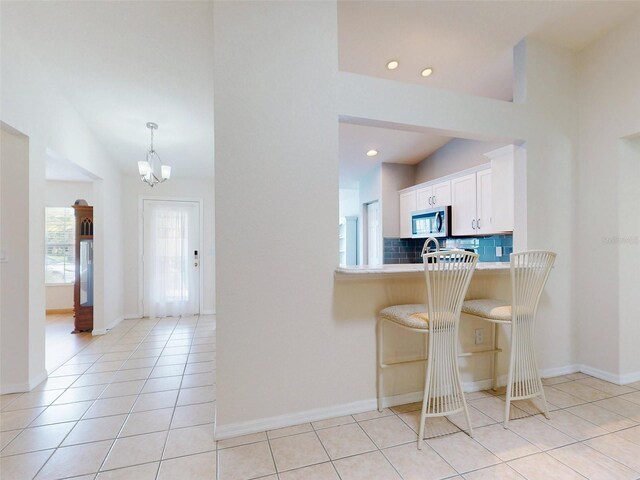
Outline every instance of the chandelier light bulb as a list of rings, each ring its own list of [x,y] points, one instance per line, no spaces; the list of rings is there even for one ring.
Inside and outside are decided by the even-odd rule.
[[[150,147],[146,156],[146,161],[138,161],[138,169],[141,180],[152,187],[169,179],[171,175],[171,167],[167,165],[163,165],[158,154],[154,149],[153,142],[153,132],[158,129],[158,125],[152,122],[148,122],[146,125],[150,132]],[[156,167],[159,166],[160,172],[156,174]]]

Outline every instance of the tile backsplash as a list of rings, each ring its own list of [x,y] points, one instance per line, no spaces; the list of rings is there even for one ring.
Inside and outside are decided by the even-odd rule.
[[[512,235],[493,235],[495,236],[481,237],[445,238],[439,239],[441,247],[469,249],[472,250],[480,255],[479,261],[484,262],[509,261],[509,254],[513,252]],[[414,239],[384,238],[383,247],[383,258],[384,264],[421,263],[422,259],[420,255],[425,239]],[[502,256],[496,256],[496,247],[502,247]]]

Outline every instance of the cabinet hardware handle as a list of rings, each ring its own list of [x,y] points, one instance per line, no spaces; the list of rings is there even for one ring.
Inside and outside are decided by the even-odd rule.
[[[428,197],[428,201],[429,205],[432,205],[432,197]]]
[[[480,219],[477,219],[477,228],[480,229],[481,227]]]
[[[435,205],[437,204],[436,197],[437,196],[433,196],[433,204]]]
[[[472,229],[476,230],[474,229],[476,229],[475,223],[475,219],[473,219],[471,223],[472,223]]]

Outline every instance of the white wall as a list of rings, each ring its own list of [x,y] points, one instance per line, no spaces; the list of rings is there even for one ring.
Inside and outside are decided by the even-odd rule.
[[[121,320],[123,295],[120,173],[80,116],[51,81],[48,73],[31,53],[15,27],[12,17],[15,8],[20,8],[20,2],[2,4],[1,33],[2,62],[1,81],[1,121],[29,136],[29,223],[29,287],[28,291],[29,321],[23,324],[29,333],[29,385],[33,386],[46,376],[45,365],[45,337],[44,233],[45,179],[47,148],[78,165],[98,178],[94,183],[94,217],[95,223],[94,254],[95,282],[94,333],[104,333],[107,328]]]
[[[3,126],[0,130],[0,252],[0,336],[0,394],[28,389],[29,369],[29,344],[28,329],[24,328],[28,323],[29,301],[27,293],[29,289],[29,192],[29,145],[28,138],[16,132],[11,132]]]
[[[382,163],[381,170],[381,198],[383,199],[382,208],[382,234],[383,238],[387,237],[400,238],[399,212],[399,198],[398,191],[416,184],[416,167],[413,165],[409,165]]]
[[[93,205],[93,186],[92,182],[63,181],[53,180],[46,180],[45,189],[45,207],[71,207],[77,199],[85,199],[89,205]]]
[[[138,302],[139,280],[139,261],[141,253],[139,242],[139,232],[140,218],[139,205],[141,197],[148,198],[179,199],[203,200],[203,226],[202,234],[204,243],[201,250],[201,260],[200,264],[203,270],[203,305],[201,305],[201,313],[211,314],[215,312],[215,263],[214,208],[213,179],[172,179],[165,183],[156,186],[152,189],[147,185],[140,181],[139,177],[127,175],[122,177],[123,191],[122,203],[123,233],[124,238],[128,239],[123,250],[124,262],[124,310],[127,317],[135,318],[141,316],[142,310]],[[202,159],[211,163],[214,159]]]
[[[579,54],[579,87],[580,163],[576,175],[578,180],[577,219],[576,225],[579,241],[576,245],[575,281],[577,285],[575,303],[580,335],[580,362],[615,381],[631,381],[640,379],[640,358],[637,351],[637,340],[640,335],[638,318],[639,304],[638,292],[640,265],[640,219],[638,215],[640,200],[640,156],[635,142],[626,138],[640,132],[640,61],[640,15],[637,15]]]
[[[336,189],[338,182],[337,142],[338,115],[458,133],[472,133],[474,137],[505,139],[504,143],[523,138],[527,143],[527,241],[529,247],[557,250],[560,255],[539,310],[538,346],[541,367],[551,373],[574,368],[575,352],[571,297],[573,175],[575,171],[576,137],[575,66],[571,52],[527,40],[519,50],[516,64],[527,69],[516,77],[527,82],[526,104],[515,104],[340,72],[336,75],[337,63],[336,6],[334,2],[292,3],[270,2],[221,2],[215,4],[216,225],[218,248],[217,286],[219,343],[217,435],[223,436],[307,421],[310,417],[333,416],[371,407],[375,394],[375,314],[352,315],[354,302],[380,307],[379,291],[363,282],[353,287],[334,281]],[[241,254],[255,246],[254,238],[236,235],[245,229],[242,219],[251,214],[260,233],[259,254],[248,258]],[[260,202],[255,202],[251,191],[259,192]],[[247,70],[260,75],[246,76]]]
[[[456,138],[452,140],[416,165],[416,184],[425,182],[449,175],[490,162],[484,154],[505,145],[500,143]]]
[[[339,218],[347,216],[360,216],[359,189],[354,189],[341,188],[339,191]]]
[[[47,180],[45,187],[45,207],[71,207],[77,199],[85,199],[89,205],[93,205],[93,186],[91,182],[83,182],[57,181]],[[72,309],[74,300],[74,287],[72,282],[71,284],[46,285],[45,300],[46,310],[57,310]]]
[[[350,379],[335,372],[345,372],[345,349],[353,348],[353,337],[342,335],[340,326],[332,320],[333,271],[336,266],[336,213],[338,209],[338,126],[333,89],[337,67],[336,3],[326,2],[216,2],[214,6],[216,195],[217,268],[216,273],[218,344],[218,388],[217,433],[229,432],[234,425],[318,407],[344,403],[351,395],[346,387]]]

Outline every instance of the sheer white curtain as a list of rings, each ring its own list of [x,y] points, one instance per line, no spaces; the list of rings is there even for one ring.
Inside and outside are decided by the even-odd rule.
[[[144,256],[145,268],[145,301],[149,317],[159,317],[185,315],[197,313],[197,275],[194,275],[193,261],[190,255],[194,245],[194,225],[197,220],[194,210],[194,205],[187,202],[170,202],[150,201],[145,203],[145,252]]]

